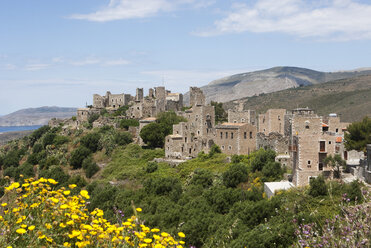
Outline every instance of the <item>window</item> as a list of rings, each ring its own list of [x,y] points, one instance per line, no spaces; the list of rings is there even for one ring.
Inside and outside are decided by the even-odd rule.
[[[309,159],[307,163],[308,163],[309,166],[311,163],[311,161]]]
[[[244,139],[247,139],[247,132],[244,132]]]
[[[309,129],[309,125],[307,123],[305,127],[307,129]]]
[[[254,138],[253,137],[253,135],[251,131],[249,134],[250,135],[250,139]]]
[[[241,120],[242,123],[245,123],[245,119],[243,117]]]
[[[233,139],[234,135],[233,131],[232,133],[231,131],[231,139]]]
[[[337,127],[335,132],[338,133],[339,129]]]
[[[221,149],[224,150],[226,148],[223,146],[221,146]]]
[[[185,142],[187,142],[187,137],[185,137]]]
[[[280,120],[280,116],[278,116],[278,120]]]
[[[229,146],[228,149],[231,150],[232,150],[232,146]]]
[[[331,144],[333,142],[329,141],[328,143]]]
[[[225,132],[225,138],[228,139],[228,132]]]
[[[223,132],[220,132],[220,139],[224,138],[223,137]]]

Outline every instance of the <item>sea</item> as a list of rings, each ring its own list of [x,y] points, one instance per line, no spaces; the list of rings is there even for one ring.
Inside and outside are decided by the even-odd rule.
[[[35,125],[31,126],[0,126],[0,134],[2,133],[18,131],[35,130],[41,127],[41,125]]]

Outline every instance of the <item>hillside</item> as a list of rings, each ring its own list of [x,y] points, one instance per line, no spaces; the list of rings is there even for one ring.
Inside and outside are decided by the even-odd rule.
[[[291,88],[303,86],[319,84],[330,81],[349,78],[364,75],[371,75],[371,70],[366,69],[350,71],[332,72],[322,72],[304,68],[292,67],[275,67],[269,69],[245,73],[235,75],[212,81],[208,85],[201,87],[208,100],[206,101],[211,101],[225,102],[246,97],[257,95],[264,93],[269,93]],[[189,101],[189,93],[186,93],[184,99],[186,103]]]
[[[338,113],[341,117],[342,121],[348,122],[359,121],[366,115],[371,116],[371,76],[361,76],[352,78],[337,80],[321,84],[305,86],[292,89],[288,89],[272,93],[256,96],[244,98],[238,100],[225,103],[224,108],[232,108],[243,101],[245,109],[254,109],[260,114],[271,108],[285,108],[289,110],[299,107],[308,107],[315,110],[320,115],[326,115],[330,113]]]
[[[24,126],[41,125],[46,125],[51,118],[69,118],[76,114],[76,108],[52,107],[45,106],[43,107],[22,109],[4,116],[0,116],[0,126]]]

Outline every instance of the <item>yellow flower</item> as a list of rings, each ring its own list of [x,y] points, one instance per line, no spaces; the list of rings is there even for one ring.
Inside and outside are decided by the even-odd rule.
[[[71,247],[71,244],[67,242],[66,242],[62,245],[65,247]]]
[[[17,233],[22,234],[26,233],[27,232],[24,228],[20,228],[16,230]]]
[[[152,230],[150,231],[155,233],[160,231],[161,230],[157,228],[152,228],[154,229],[150,229]]]
[[[69,186],[70,189],[73,189],[78,186],[76,184],[72,184],[70,185]]]
[[[2,203],[1,206],[3,207],[5,207],[9,204],[5,203]]]
[[[31,231],[35,229],[35,226],[33,225],[31,226],[30,226],[27,228]]]
[[[87,194],[89,193],[85,190],[81,190],[80,193],[80,195],[87,199],[88,199],[91,197]]]
[[[63,192],[64,195],[69,195],[70,193],[70,191],[68,190],[64,191]]]
[[[144,239],[144,242],[149,244],[150,242],[151,244],[152,240],[153,239],[148,238]]]
[[[52,184],[57,184],[57,182],[53,179],[48,179],[48,182]]]
[[[137,213],[138,212],[142,212],[142,209],[140,208],[136,208]]]
[[[185,234],[183,232],[179,232],[178,235],[179,237],[184,238],[185,238]]]

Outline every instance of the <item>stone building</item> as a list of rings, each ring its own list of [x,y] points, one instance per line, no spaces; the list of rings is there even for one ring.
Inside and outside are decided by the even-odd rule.
[[[190,87],[190,106],[206,105],[206,98],[201,89],[197,87]]]
[[[228,112],[228,122],[231,123],[248,123],[252,125],[256,125],[256,114],[254,110],[235,110],[229,109]]]
[[[223,153],[230,155],[236,154],[238,155],[245,154],[247,155],[256,150],[256,135],[257,131],[256,126],[248,123],[224,123],[215,127],[214,141],[221,149]]]
[[[93,97],[93,107],[101,109],[102,108],[112,108],[116,109],[129,104],[129,103],[131,99],[131,95],[129,94],[113,94],[109,91],[108,90],[105,96],[101,96],[98,94],[94,94]]]
[[[343,132],[332,132],[328,130],[337,130],[336,124],[341,122],[334,121],[327,124],[324,123],[324,118],[315,114],[314,111],[307,108],[302,108],[293,110],[290,117],[291,123],[290,147],[293,167],[293,183],[297,186],[308,185],[311,177],[316,177],[322,173],[326,177],[332,177],[332,168],[327,167],[324,163],[324,159],[329,155],[339,154],[342,155],[341,152],[343,145]],[[338,131],[346,125],[344,124],[340,124]],[[334,126],[330,127],[332,122]]]
[[[284,129],[285,121],[286,109],[270,109],[264,114],[259,114],[258,119],[258,132],[264,133],[265,135],[269,135],[269,133],[276,132],[281,134],[284,135]]]
[[[90,116],[94,114],[99,114],[100,112],[100,110],[99,109],[91,108],[78,108],[77,111],[76,121],[77,119],[77,125],[81,125],[83,122],[87,122],[88,121]]]

